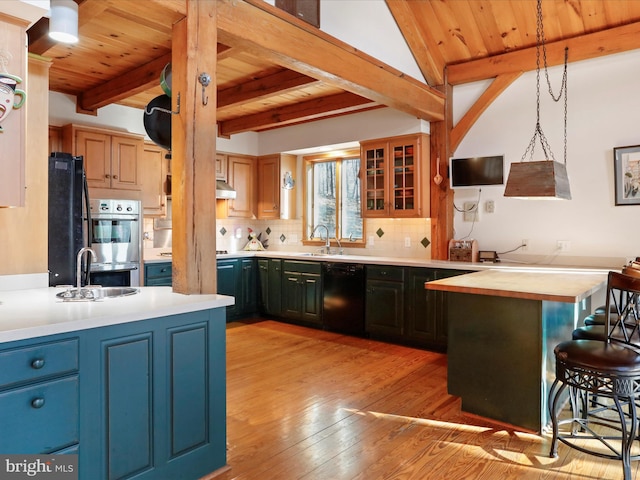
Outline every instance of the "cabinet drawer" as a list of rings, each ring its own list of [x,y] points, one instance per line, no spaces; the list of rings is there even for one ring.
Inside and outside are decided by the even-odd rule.
[[[367,279],[371,279],[393,281],[404,282],[404,268],[400,267],[386,266],[374,266],[368,265],[366,271],[367,275]]]
[[[145,265],[145,273],[147,278],[166,277],[172,277],[172,264],[168,262],[164,263],[150,264]]]
[[[72,376],[17,388],[0,393],[0,432],[0,452],[14,454],[33,454],[54,452],[78,443],[79,437],[78,376]]]
[[[285,260],[283,263],[283,271],[287,272],[315,273],[320,274],[321,270],[321,262],[311,262],[291,260]]]
[[[46,377],[74,372],[78,370],[78,339],[70,339],[63,341],[30,345],[10,350],[0,351],[0,389],[15,384],[42,379]]]

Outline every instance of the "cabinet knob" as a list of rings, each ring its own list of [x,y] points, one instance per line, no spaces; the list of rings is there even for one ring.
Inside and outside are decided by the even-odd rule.
[[[274,210],[278,210],[278,205],[274,204],[273,207]]]
[[[118,179],[118,176],[117,175],[113,175],[114,180],[115,179]]]
[[[38,359],[34,359],[31,363],[31,367],[34,369],[39,369],[43,368],[45,364],[45,360],[42,358],[36,358]]]
[[[45,403],[45,399],[40,397],[36,398],[35,398],[31,401],[31,405],[34,409],[38,409],[43,407]]]
[[[106,174],[105,177],[106,178],[110,178],[110,174]]]

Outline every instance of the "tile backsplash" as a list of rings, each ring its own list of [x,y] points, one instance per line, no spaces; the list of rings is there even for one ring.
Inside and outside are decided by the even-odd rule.
[[[417,217],[416,219],[365,219],[367,243],[365,248],[349,248],[348,242],[342,244],[347,254],[426,259],[431,259],[431,220]],[[303,251],[312,249],[302,244],[302,220],[217,219],[216,224],[216,249],[232,252],[243,250],[248,241],[249,229],[257,234],[270,251]],[[144,224],[145,239],[144,244],[145,248],[153,248],[153,219],[145,217]]]

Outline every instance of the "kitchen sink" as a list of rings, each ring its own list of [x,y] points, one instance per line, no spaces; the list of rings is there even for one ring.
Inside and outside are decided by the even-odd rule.
[[[115,298],[133,295],[139,293],[139,289],[132,287],[110,287],[90,286],[79,289],[75,288],[66,290],[57,294],[56,297],[61,299],[66,302],[68,301],[75,302],[82,302],[102,300],[106,298]]]

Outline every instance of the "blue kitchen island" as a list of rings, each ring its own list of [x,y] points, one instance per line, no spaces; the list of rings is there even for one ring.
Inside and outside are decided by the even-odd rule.
[[[194,480],[226,467],[226,377],[225,306],[233,304],[233,298],[219,295],[184,295],[173,293],[170,287],[141,287],[136,295],[95,302],[62,302],[54,296],[60,289],[48,288],[0,292],[0,450],[6,454],[79,454],[79,479],[94,480],[124,478]]]

